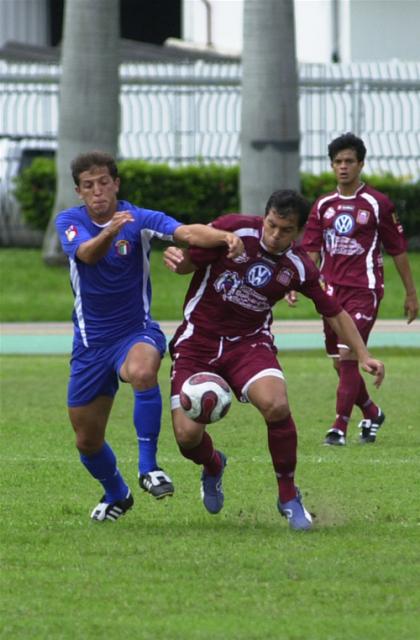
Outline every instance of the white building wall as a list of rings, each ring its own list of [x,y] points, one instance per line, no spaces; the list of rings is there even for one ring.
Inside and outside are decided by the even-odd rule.
[[[47,11],[46,0],[0,0],[0,47],[9,41],[16,41],[28,44],[37,45],[44,45],[49,44],[47,32]]]
[[[350,8],[350,53],[352,61],[376,61],[398,59],[407,61],[420,60],[420,0],[352,0]]]
[[[331,57],[333,49],[332,20],[332,4],[331,0],[295,0],[295,30],[297,58],[299,62],[331,62]]]
[[[299,62],[330,63],[334,49],[334,11],[338,12],[338,49],[341,62],[368,61],[385,61],[396,59],[411,61],[420,60],[420,0],[294,0],[297,57]],[[242,22],[243,0],[208,0],[211,10],[211,29],[213,46],[240,54],[243,45],[242,32]],[[207,44],[206,15],[206,6],[204,0],[183,0],[183,39],[202,45]]]
[[[242,41],[243,27],[242,23],[243,7],[243,0],[208,0],[211,16],[211,36],[212,44],[218,48],[230,51],[238,55],[242,49]],[[206,3],[201,0],[184,0],[182,7],[182,31],[183,39],[203,46],[207,44],[207,26],[208,14],[206,8]]]

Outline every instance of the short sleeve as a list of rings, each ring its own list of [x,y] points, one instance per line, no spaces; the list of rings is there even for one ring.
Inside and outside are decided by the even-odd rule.
[[[303,236],[300,245],[306,252],[320,252],[322,247],[323,238],[322,231],[322,224],[319,213],[317,203],[315,203],[312,208],[305,226]]]
[[[379,236],[386,252],[390,255],[398,255],[405,252],[407,249],[407,241],[405,237],[402,225],[395,210],[395,206],[389,198],[385,197],[381,203],[379,218]]]
[[[91,235],[79,218],[72,213],[72,209],[58,214],[55,223],[56,228],[64,253],[69,257],[74,259],[78,248],[82,243],[91,239]]]

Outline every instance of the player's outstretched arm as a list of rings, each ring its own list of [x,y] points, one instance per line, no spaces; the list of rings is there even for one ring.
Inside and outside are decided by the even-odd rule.
[[[394,256],[393,257],[394,263],[404,286],[406,293],[404,304],[404,314],[407,318],[407,324],[411,323],[417,316],[419,311],[419,304],[416,289],[412,275],[408,255],[405,251],[404,253]]]
[[[326,317],[326,319],[334,331],[342,340],[345,344],[349,346],[356,355],[362,368],[367,372],[375,377],[375,386],[379,387],[383,381],[385,373],[384,364],[370,355],[361,337],[357,328],[349,314],[344,309],[340,313],[332,317]]]
[[[175,230],[174,237],[176,241],[182,242],[204,248],[211,248],[226,245],[228,249],[228,258],[234,258],[240,255],[244,252],[244,247],[241,239],[234,233],[227,231],[216,229],[208,225],[198,224],[192,224],[190,225],[181,225]]]
[[[188,251],[174,246],[169,246],[171,247],[166,248],[163,255],[163,260],[166,267],[170,270],[176,273],[184,275],[193,272],[196,268],[190,259]]]

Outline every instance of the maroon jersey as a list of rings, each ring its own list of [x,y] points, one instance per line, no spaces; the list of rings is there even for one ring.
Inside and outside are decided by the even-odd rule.
[[[365,185],[361,185],[353,196],[344,196],[336,191],[318,198],[311,210],[306,226],[301,246],[307,251],[321,253],[321,265],[320,270],[328,283],[359,288],[383,289],[383,260],[381,252],[381,242],[389,255],[398,255],[408,250],[402,227],[395,212],[395,207],[387,196]]]
[[[247,336],[264,330],[269,333],[272,320],[272,306],[291,290],[295,290],[312,299],[319,313],[328,317],[334,316],[342,310],[334,298],[327,296],[320,284],[318,269],[302,249],[294,245],[278,255],[267,253],[261,243],[263,218],[256,216],[230,214],[219,218],[212,223],[215,228],[232,231],[242,239],[246,253],[234,259],[227,258],[226,246],[212,249],[189,248],[189,253],[192,261],[198,268],[191,280],[184,306],[184,321],[177,333],[186,337],[197,331],[210,336],[225,336],[231,339]]]

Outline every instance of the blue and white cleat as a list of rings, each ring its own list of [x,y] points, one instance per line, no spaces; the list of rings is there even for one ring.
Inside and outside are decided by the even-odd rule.
[[[222,485],[222,479],[225,468],[227,464],[227,458],[223,453],[219,451],[222,463],[222,470],[215,476],[210,475],[203,470],[201,477],[201,496],[205,507],[209,513],[216,514],[220,512],[224,504],[224,495]]]
[[[294,530],[309,530],[312,526],[312,518],[309,512],[305,508],[302,503],[300,491],[297,488],[297,494],[295,498],[285,503],[281,503],[279,498],[277,505],[279,511],[282,516],[287,518],[290,528]]]

